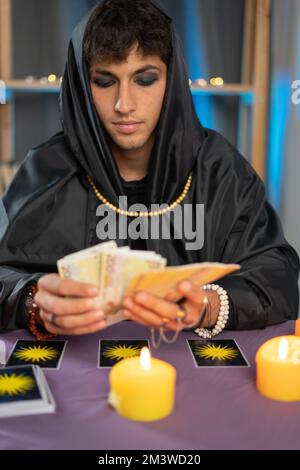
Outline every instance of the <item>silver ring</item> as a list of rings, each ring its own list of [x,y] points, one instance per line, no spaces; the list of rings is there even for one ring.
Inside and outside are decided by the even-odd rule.
[[[49,323],[50,323],[54,326],[58,326],[56,324],[56,316],[53,314],[49,314],[47,319]]]
[[[187,311],[185,309],[181,308],[177,310],[176,316],[176,320],[180,323],[184,323],[184,321],[187,315]]]
[[[179,302],[179,308],[177,311],[176,315],[176,319],[178,323],[182,323],[186,325],[186,321],[185,321],[188,314],[188,312],[185,304],[181,302],[180,304]]]

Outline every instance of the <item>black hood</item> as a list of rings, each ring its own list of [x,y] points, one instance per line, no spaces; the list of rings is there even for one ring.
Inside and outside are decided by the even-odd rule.
[[[153,149],[149,169],[148,186],[146,190],[145,200],[146,204],[163,203],[170,203],[180,194],[193,168],[203,140],[203,129],[196,115],[189,85],[189,79],[180,40],[174,27],[172,19],[156,4],[152,2],[170,21],[172,36],[172,54],[168,69],[167,88],[161,114],[156,133],[156,142]],[[91,13],[74,30],[69,46],[67,64],[64,76],[61,97],[61,113],[64,132],[74,153],[75,157],[85,172],[92,176],[97,185],[107,199],[118,206],[118,198],[123,192],[120,176],[109,146],[105,131],[98,117],[96,109],[93,103],[83,51],[83,44],[85,32]]]

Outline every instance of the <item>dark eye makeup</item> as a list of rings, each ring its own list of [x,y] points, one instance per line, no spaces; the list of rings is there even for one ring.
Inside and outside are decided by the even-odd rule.
[[[145,87],[150,86],[156,82],[160,78],[157,76],[152,75],[150,76],[137,76],[134,80],[134,82],[141,86]],[[92,78],[91,80],[94,85],[100,88],[107,88],[114,85],[116,82],[116,80],[112,79],[107,80],[109,79]]]

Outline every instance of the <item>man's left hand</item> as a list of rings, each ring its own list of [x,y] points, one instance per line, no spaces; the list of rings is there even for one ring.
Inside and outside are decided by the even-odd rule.
[[[202,290],[196,285],[190,282],[185,281],[177,285],[178,292],[186,299],[182,306],[145,292],[137,292],[124,298],[123,305],[123,312],[126,318],[130,319],[145,326],[150,327],[158,328],[162,326],[166,329],[176,331],[179,324],[182,329],[196,325],[199,321],[205,307],[205,297],[210,303],[210,316],[206,316],[202,326],[207,327],[214,326],[217,320],[220,306],[219,297],[215,291],[208,291]],[[185,317],[178,323],[178,314],[181,310],[186,313]]]

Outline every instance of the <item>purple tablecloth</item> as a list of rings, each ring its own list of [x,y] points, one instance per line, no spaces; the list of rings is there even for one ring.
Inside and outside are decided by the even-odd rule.
[[[90,336],[69,338],[60,370],[44,370],[57,404],[56,414],[0,419],[0,449],[42,449],[147,450],[260,449],[300,449],[300,403],[282,403],[269,400],[259,395],[255,388],[255,369],[254,358],[258,347],[270,338],[284,334],[292,334],[294,330],[294,321],[263,330],[236,332],[222,332],[220,339],[236,339],[251,365],[247,368],[195,368],[185,339],[198,339],[194,333],[183,333],[174,345],[163,345],[154,355],[176,366],[177,372],[176,406],[172,415],[163,420],[151,423],[136,423],[121,418],[107,404],[109,388],[109,369],[97,369],[98,339],[149,339],[149,330],[130,322],[124,322],[101,333]],[[30,338],[26,331],[18,331],[0,336],[5,341],[8,353],[16,340]]]

